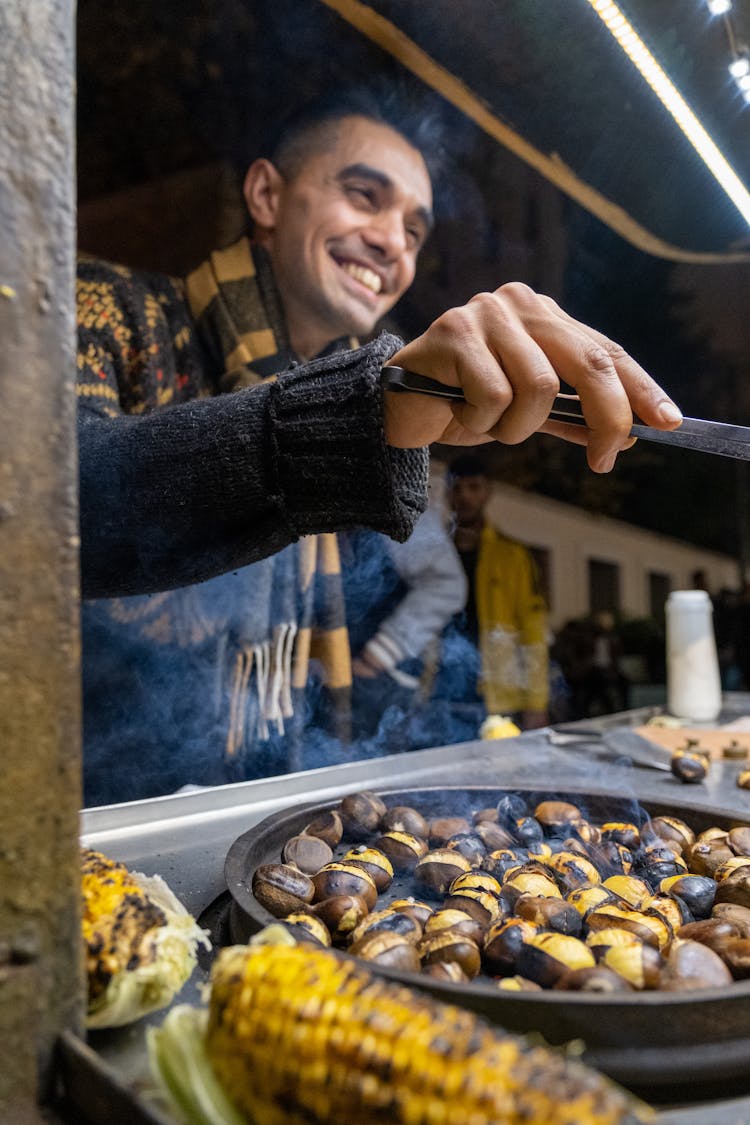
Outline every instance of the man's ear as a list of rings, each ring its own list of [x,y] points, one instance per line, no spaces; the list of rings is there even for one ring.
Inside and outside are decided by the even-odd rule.
[[[265,158],[258,158],[248,168],[243,185],[243,193],[249,214],[256,227],[268,231],[272,230],[276,224],[281,193],[284,182],[281,174],[272,162]]]

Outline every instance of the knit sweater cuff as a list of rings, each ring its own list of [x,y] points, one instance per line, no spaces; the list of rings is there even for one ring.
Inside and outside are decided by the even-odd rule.
[[[369,344],[354,351],[335,353],[281,375],[271,386],[270,410],[273,424],[278,491],[284,498],[287,518],[298,537],[327,528],[334,531],[363,525],[403,542],[427,503],[428,454],[426,449],[397,450],[386,444],[383,423],[383,396],[380,373],[383,363],[402,346],[398,338],[384,333]]]

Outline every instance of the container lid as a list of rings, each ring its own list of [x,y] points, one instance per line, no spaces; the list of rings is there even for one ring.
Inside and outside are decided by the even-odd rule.
[[[696,589],[697,590],[678,590],[670,592],[667,599],[667,605],[674,606],[678,606],[685,609],[704,610],[707,606],[711,608],[711,603],[708,591]]]

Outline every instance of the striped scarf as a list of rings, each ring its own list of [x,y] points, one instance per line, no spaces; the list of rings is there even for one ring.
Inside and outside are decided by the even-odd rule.
[[[304,538],[273,557],[206,583],[145,598],[114,599],[108,605],[112,620],[134,628],[152,643],[185,646],[216,645],[215,708],[227,708],[225,758],[231,773],[241,775],[246,754],[250,765],[253,746],[275,732],[283,734],[293,716],[295,693],[305,688],[311,661],[317,661],[332,701],[335,733],[346,741],[350,728],[351,662],[336,535],[324,534]],[[184,280],[185,294],[198,340],[219,380],[211,380],[220,392],[229,392],[271,378],[294,363],[280,302],[267,255],[244,239],[214,254]],[[331,345],[330,351],[351,345],[347,340]]]

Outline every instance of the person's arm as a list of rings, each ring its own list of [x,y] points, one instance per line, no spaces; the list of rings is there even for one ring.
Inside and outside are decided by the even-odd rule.
[[[275,382],[221,396],[201,399],[145,414],[107,416],[83,405],[79,410],[80,506],[82,587],[85,598],[145,593],[200,581],[272,554],[303,535],[362,526],[405,540],[426,503],[427,455],[425,449],[394,450],[385,444],[379,368],[401,342],[385,334],[366,347],[317,360],[281,375]]]
[[[366,643],[360,656],[376,671],[390,671],[405,659],[420,657],[429,642],[439,634],[450,619],[463,608],[466,600],[467,584],[463,566],[437,512],[429,508],[418,520],[409,539],[402,543],[389,542],[389,552],[399,576],[408,588],[404,596],[391,613],[379,626],[376,634]]]

